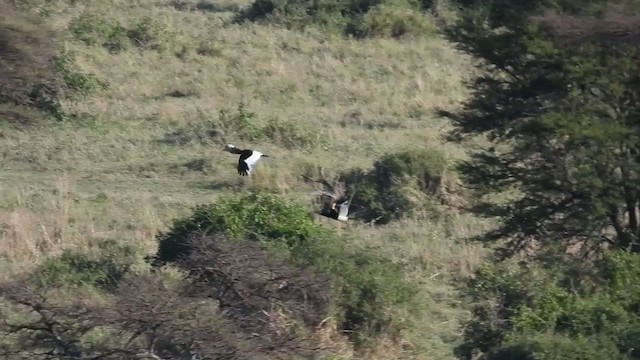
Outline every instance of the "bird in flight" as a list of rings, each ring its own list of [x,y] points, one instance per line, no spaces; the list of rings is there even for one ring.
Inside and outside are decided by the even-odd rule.
[[[330,198],[330,206],[325,208],[321,210],[321,215],[332,218],[336,220],[342,221],[346,221],[349,219],[348,214],[351,203],[354,193],[349,199],[344,196],[336,196],[336,195],[326,191],[318,191],[311,194],[318,196],[318,195]]]
[[[319,196],[329,201],[324,201],[324,206],[320,213],[321,215],[341,221],[348,221],[349,208],[350,208],[355,192],[353,192],[350,198],[346,196],[346,184],[337,182],[332,186],[324,177],[319,180],[313,179],[305,175],[302,175],[305,180],[322,184],[325,190],[314,191],[311,195],[315,196]]]
[[[258,160],[262,157],[270,157],[256,150],[242,149],[238,149],[233,145],[227,144],[223,150],[231,153],[240,155],[237,168],[238,174],[242,176],[249,176]]]

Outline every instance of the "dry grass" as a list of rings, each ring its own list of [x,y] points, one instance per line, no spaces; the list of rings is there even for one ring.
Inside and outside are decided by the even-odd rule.
[[[127,23],[146,15],[163,20],[174,37],[169,52],[128,50],[117,54],[68,39],[63,46],[74,53],[80,68],[108,81],[111,88],[80,102],[64,104],[68,111],[85,114],[74,122],[24,130],[0,126],[3,171],[0,175],[0,251],[5,257],[0,266],[5,274],[29,268],[43,258],[68,247],[89,248],[97,242],[109,238],[136,244],[149,251],[154,251],[154,236],[194,204],[212,201],[216,196],[252,187],[276,191],[306,203],[309,189],[298,176],[307,169],[322,167],[332,174],[355,166],[368,167],[382,154],[412,147],[439,146],[453,159],[464,157],[464,149],[439,139],[450,124],[434,115],[436,107],[454,110],[467,95],[463,82],[472,70],[468,59],[440,39],[387,40],[381,39],[358,41],[326,37],[315,31],[304,33],[252,25],[224,25],[229,12],[181,10],[165,1],[142,0],[134,1],[84,1],[75,6],[61,4],[48,22],[63,31],[71,19],[86,10]],[[457,341],[460,321],[468,315],[461,307],[452,280],[470,273],[483,256],[478,247],[461,240],[489,225],[463,214],[430,221],[409,219],[384,227],[374,228],[356,223],[342,224],[319,220],[359,242],[371,244],[412,268],[406,275],[422,284],[421,297],[428,317],[415,320],[416,328],[405,333],[402,341],[380,347],[366,358],[452,358],[451,346]],[[300,135],[311,139],[310,145],[297,149],[270,139],[242,141],[230,131],[224,137],[179,145],[160,141],[177,129],[191,129],[218,118],[219,109],[235,110],[240,102],[257,115],[256,126],[262,126],[275,118],[299,125]],[[262,160],[254,177],[240,180],[235,171],[235,157],[221,151],[223,142],[258,148],[274,157]],[[233,8],[247,1],[224,2],[219,8]],[[193,8],[197,1],[182,1]],[[170,96],[178,91],[188,96]],[[323,334],[328,340],[336,334]]]

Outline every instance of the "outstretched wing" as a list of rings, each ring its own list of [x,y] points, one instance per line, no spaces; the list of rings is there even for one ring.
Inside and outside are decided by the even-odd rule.
[[[350,201],[346,201],[342,203],[339,206],[338,220],[345,221],[347,221],[348,217],[347,218],[350,204]]]
[[[254,168],[257,162],[263,155],[262,153],[257,151],[253,151],[251,155],[243,159],[242,160],[242,156],[239,161],[238,170],[241,176],[245,176],[250,174]]]
[[[238,174],[242,176],[246,176],[250,173],[251,169],[247,163],[242,159],[240,159],[237,166]]]

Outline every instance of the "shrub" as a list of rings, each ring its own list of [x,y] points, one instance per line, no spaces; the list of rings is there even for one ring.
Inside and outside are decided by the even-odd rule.
[[[257,118],[257,114],[247,109],[245,103],[239,103],[235,112],[233,112],[227,109],[221,109],[219,112],[218,122],[220,127],[226,131],[235,133],[241,140],[254,140],[260,136],[260,130],[255,123],[255,119]]]
[[[355,213],[364,220],[384,224],[392,220],[400,218],[413,211],[418,211],[422,209],[429,209],[431,213],[436,209],[437,201],[443,202],[447,201],[443,191],[443,175],[447,166],[447,161],[443,153],[434,149],[432,150],[412,150],[389,154],[376,161],[372,169],[366,172],[358,169],[342,174],[340,179],[355,192],[353,203]]]
[[[235,21],[239,22],[247,20],[274,23],[297,29],[303,29],[312,24],[330,32],[340,32],[348,35],[363,36],[397,36],[410,33],[417,35],[423,35],[432,31],[433,27],[428,17],[424,15],[425,3],[420,1],[410,0],[329,0],[310,1],[300,0],[255,0],[251,6],[237,14]]]
[[[145,16],[138,19],[132,24],[131,28],[127,31],[127,35],[134,45],[142,49],[153,49],[161,51],[169,49],[172,45],[172,35],[168,28],[167,24],[160,19],[150,16]]]
[[[101,89],[103,90],[108,88],[108,84],[91,73],[87,73],[82,71],[77,68],[73,59],[73,54],[65,51],[63,51],[55,58],[54,62],[57,72],[62,79],[66,89],[67,89],[67,97],[85,97],[95,91]]]
[[[436,30],[435,26],[427,15],[407,0],[390,3],[382,3],[374,7],[369,11],[360,17],[358,21],[354,23],[352,32],[360,37],[399,37],[407,34],[418,35],[431,35],[435,34]]]
[[[113,288],[118,282],[130,269],[137,258],[137,252],[132,247],[119,245],[113,241],[106,241],[98,246],[99,253],[87,253],[67,250],[57,257],[46,260],[31,273],[31,281],[41,287],[67,286],[74,287],[85,285],[95,286],[103,288]]]
[[[83,42],[88,45],[97,46],[102,46],[113,52],[125,50],[128,46],[128,41],[126,30],[118,21],[105,18],[99,14],[89,13],[84,13],[71,20],[69,26],[69,30],[76,39]]]
[[[293,248],[297,243],[312,242],[314,237],[322,230],[315,225],[305,209],[299,205],[286,203],[273,195],[264,195],[253,192],[243,196],[223,198],[212,204],[197,206],[189,217],[175,220],[170,230],[159,237],[159,248],[155,259],[161,263],[175,261],[181,256],[188,255],[187,238],[197,233],[206,234],[224,234],[232,237],[249,239],[255,241],[265,241],[284,244],[288,248]]]
[[[557,304],[567,300],[567,294],[553,285],[553,279],[545,272],[533,266],[525,266],[514,263],[505,263],[497,266],[487,265],[477,270],[475,277],[468,282],[467,287],[468,294],[475,304],[473,311],[474,316],[465,328],[465,338],[468,346],[486,352],[496,347],[511,333],[517,328],[521,331],[527,332],[531,330],[538,331],[550,327],[555,321],[559,308]],[[542,311],[535,311],[545,306],[549,306]],[[538,318],[538,312],[545,313],[542,317]]]
[[[551,336],[547,335],[538,335],[531,337],[521,337],[511,340],[506,344],[488,354],[487,360],[509,360],[513,359],[532,360],[540,359],[551,360],[601,360],[603,359],[617,360],[625,359],[619,352],[615,345],[608,341],[594,341],[594,339],[578,338],[573,338],[555,335]]]
[[[547,270],[535,265],[522,262],[508,262],[485,266],[478,270],[476,277],[467,283],[467,293],[474,304],[473,315],[465,330],[466,343],[461,349],[468,359],[475,350],[488,354],[489,359],[505,359],[520,353],[521,358],[567,359],[571,358],[590,359],[602,358],[603,353],[611,354],[611,358],[632,359],[638,357],[640,321],[638,294],[640,287],[633,279],[640,275],[640,256],[620,251],[615,251],[606,255],[596,267],[601,271],[592,279],[580,279],[576,282],[566,278],[576,275],[557,269]],[[580,356],[571,357],[572,351]],[[573,346],[571,342],[582,345]]]
[[[254,242],[300,269],[304,269],[310,266],[328,275],[334,285],[326,284],[325,291],[331,296],[335,296],[338,308],[336,316],[342,329],[351,331],[354,339],[361,340],[401,324],[393,325],[386,309],[391,306],[410,307],[415,289],[405,280],[403,269],[398,265],[368,249],[353,246],[317,225],[302,206],[284,201],[275,195],[250,193],[245,195],[224,197],[212,204],[196,207],[190,217],[176,220],[169,232],[159,235],[159,248],[153,263],[157,266],[167,262],[179,262],[193,255],[194,248],[191,244],[193,238],[203,236],[225,236],[233,238],[240,242]]]

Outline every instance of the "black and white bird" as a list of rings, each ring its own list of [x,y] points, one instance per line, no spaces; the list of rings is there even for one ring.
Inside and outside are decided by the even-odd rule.
[[[340,221],[346,221],[350,218],[348,217],[349,209],[353,196],[349,199],[343,196],[337,197],[333,194],[326,191],[318,191],[311,194],[314,195],[319,195],[329,197],[331,200],[329,206],[322,209],[320,214]]]
[[[258,160],[262,157],[270,157],[256,150],[242,149],[238,149],[233,145],[227,144],[223,150],[231,153],[240,155],[237,167],[238,174],[242,176],[246,176],[250,175],[256,164]]]
[[[311,195],[322,197],[324,206],[320,212],[321,215],[341,221],[346,221],[351,218],[348,217],[349,211],[355,192],[353,192],[350,198],[347,198],[346,193],[346,184],[341,182],[337,182],[332,186],[324,177],[319,180],[312,179],[305,175],[302,176],[308,181],[319,183],[325,187],[325,190],[321,190],[311,193]]]

